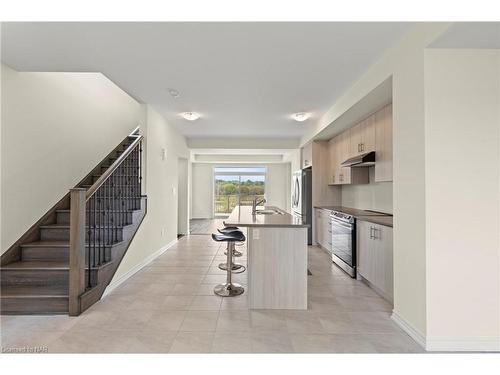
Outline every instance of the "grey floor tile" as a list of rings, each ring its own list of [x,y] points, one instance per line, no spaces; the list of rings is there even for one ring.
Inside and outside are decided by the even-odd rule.
[[[219,314],[219,311],[188,311],[180,328],[180,331],[203,332],[203,331],[214,332],[216,328]]]
[[[352,279],[332,263],[327,254],[315,247],[309,247],[309,268],[314,275],[309,276],[308,311],[270,310],[248,310],[248,293],[236,297],[222,298],[212,292],[216,284],[225,282],[227,276],[217,268],[218,263],[225,261],[224,246],[214,243],[209,236],[185,236],[174,246],[144,269],[134,275],[107,296],[78,317],[56,316],[0,316],[2,346],[47,346],[50,353],[249,353],[418,353],[424,350],[390,319],[392,306],[361,281]],[[233,275],[233,279],[247,288],[247,272]],[[235,260],[246,265],[246,249],[245,256]]]
[[[170,349],[170,353],[210,353],[212,350],[212,346],[214,339],[214,332],[179,332],[173,342]]]

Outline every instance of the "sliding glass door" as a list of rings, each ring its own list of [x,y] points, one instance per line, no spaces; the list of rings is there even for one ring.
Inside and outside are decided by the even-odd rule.
[[[254,198],[265,198],[265,193],[266,167],[214,167],[214,216],[228,216],[237,205],[251,205]]]

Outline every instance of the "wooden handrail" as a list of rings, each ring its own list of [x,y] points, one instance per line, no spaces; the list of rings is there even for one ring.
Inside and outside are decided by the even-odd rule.
[[[122,163],[127,157],[135,148],[138,143],[143,139],[143,135],[132,134],[128,136],[131,137],[136,138],[130,145],[117,159],[99,178],[86,192],[86,200],[88,201],[91,196],[101,187],[108,178]]]

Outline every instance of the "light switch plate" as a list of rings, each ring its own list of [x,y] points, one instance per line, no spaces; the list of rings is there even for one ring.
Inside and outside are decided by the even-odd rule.
[[[253,236],[253,240],[258,240],[260,237],[260,233],[259,229],[253,229],[252,232]]]

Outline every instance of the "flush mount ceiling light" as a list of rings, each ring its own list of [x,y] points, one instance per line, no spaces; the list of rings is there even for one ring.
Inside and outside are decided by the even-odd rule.
[[[199,113],[195,112],[184,112],[180,114],[185,119],[189,121],[194,121],[200,118],[201,117]]]
[[[301,122],[305,121],[310,118],[311,114],[307,112],[299,112],[292,114],[291,118],[292,117],[295,121]]]
[[[178,90],[171,88],[169,88],[168,91],[171,96],[176,99],[180,96],[180,94]]]

